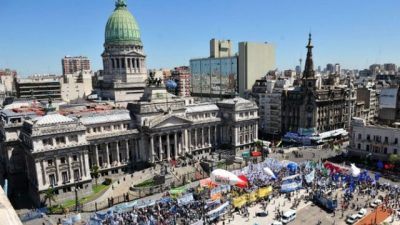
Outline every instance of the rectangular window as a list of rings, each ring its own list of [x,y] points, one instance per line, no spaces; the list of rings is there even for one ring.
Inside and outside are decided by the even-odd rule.
[[[76,142],[74,143],[78,142],[78,136],[76,135],[72,135],[68,137],[68,138],[70,142]]]
[[[74,178],[75,180],[79,180],[80,178],[80,176],[79,169],[75,169],[74,172]]]
[[[53,160],[49,159],[51,160],[47,160],[48,166],[52,166],[53,164]]]
[[[62,179],[63,183],[67,183],[69,181],[68,174],[67,172],[62,172]]]
[[[73,155],[73,161],[76,162],[78,158],[77,159],[77,155]]]
[[[61,164],[65,164],[66,162],[66,158],[64,157],[62,157],[60,158]]]
[[[56,182],[55,175],[54,174],[50,174],[49,177],[50,186],[56,186]]]
[[[111,131],[111,127],[109,126],[104,126],[104,130],[107,131]]]
[[[66,143],[65,138],[66,137],[56,137],[56,144],[65,144]]]
[[[395,138],[394,144],[398,144],[398,138]]]
[[[46,138],[48,139],[43,139],[42,141],[44,146],[52,146],[53,144],[53,139],[51,138]]]

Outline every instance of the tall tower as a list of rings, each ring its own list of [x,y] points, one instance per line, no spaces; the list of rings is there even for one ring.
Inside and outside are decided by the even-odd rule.
[[[315,89],[316,85],[316,81],[314,67],[312,55],[312,50],[313,46],[311,42],[312,41],[311,37],[311,33],[309,34],[308,45],[306,46],[307,50],[307,54],[305,62],[304,70],[302,80],[303,78],[302,85],[306,87],[309,89]]]
[[[113,100],[116,102],[126,102],[139,100],[143,94],[147,75],[146,63],[145,61],[146,57],[143,50],[143,45],[141,40],[139,27],[134,17],[128,10],[125,0],[117,0],[115,6],[115,10],[109,18],[106,25],[105,32],[104,52],[102,53],[103,63],[103,81],[99,84],[102,98]]]

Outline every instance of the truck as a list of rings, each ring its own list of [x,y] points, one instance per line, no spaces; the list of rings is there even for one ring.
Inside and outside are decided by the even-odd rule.
[[[334,199],[328,195],[330,193],[325,193],[321,191],[317,191],[313,196],[313,200],[315,204],[320,206],[330,212],[333,212],[337,207],[337,200]]]

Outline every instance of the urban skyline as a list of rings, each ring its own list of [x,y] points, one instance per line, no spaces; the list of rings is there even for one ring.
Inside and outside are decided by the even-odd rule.
[[[399,24],[395,19],[397,1],[384,1],[388,4],[370,2],[368,5],[360,5],[355,1],[345,2],[319,3],[315,1],[295,2],[274,2],[274,9],[262,14],[271,2],[255,1],[250,5],[238,2],[231,3],[204,1],[197,3],[187,3],[183,1],[168,2],[158,1],[127,1],[140,26],[144,28],[141,35],[146,48],[149,68],[170,68],[181,65],[188,65],[191,58],[208,56],[208,41],[212,38],[233,40],[234,52],[237,52],[237,43],[241,41],[269,42],[276,46],[277,69],[293,69],[298,63],[299,58],[304,58],[305,51],[303,38],[309,31],[313,32],[316,59],[315,64],[323,67],[328,63],[340,63],[343,68],[352,68],[363,69],[374,63],[399,63],[399,59],[396,55],[397,49],[396,41],[400,33],[396,28]],[[0,39],[0,67],[17,69],[18,73],[23,76],[38,73],[50,73],[61,74],[60,59],[66,55],[81,55],[88,56],[92,63],[92,67],[95,71],[101,68],[101,46],[104,42],[104,15],[113,11],[108,2],[97,4],[94,11],[93,1],[81,2],[77,1],[59,2],[45,0],[40,4],[29,2],[18,2],[5,0],[0,15],[0,24],[6,32]],[[385,13],[371,18],[372,11]],[[48,28],[53,29],[50,34],[40,31]],[[223,14],[219,13],[221,8],[226,9]],[[206,9],[208,13],[206,18],[203,13]],[[25,39],[29,33],[29,42]],[[239,12],[242,16],[238,19]],[[174,6],[179,5],[178,9]]]

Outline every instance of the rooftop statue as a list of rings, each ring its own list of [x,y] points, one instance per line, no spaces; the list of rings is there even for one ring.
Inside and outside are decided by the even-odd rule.
[[[150,73],[149,78],[147,80],[147,86],[150,87],[162,87],[163,83],[162,84],[162,79],[160,78],[156,78],[154,77],[154,73]]]

